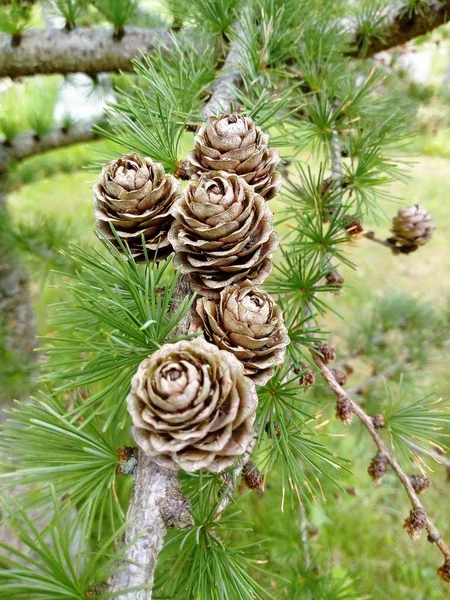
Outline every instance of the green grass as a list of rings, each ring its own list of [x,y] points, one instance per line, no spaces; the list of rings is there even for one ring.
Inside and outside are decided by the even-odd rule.
[[[413,543],[402,529],[402,522],[409,512],[407,498],[392,475],[388,475],[381,487],[375,487],[366,474],[367,465],[375,450],[371,442],[364,434],[358,435],[358,424],[347,428],[337,422],[333,429],[343,436],[336,442],[340,455],[352,458],[352,474],[346,476],[346,485],[357,488],[356,496],[341,492],[328,494],[328,501],[312,506],[312,520],[319,528],[319,536],[311,541],[311,547],[321,564],[328,564],[337,578],[347,574],[359,581],[359,587],[367,598],[374,600],[402,599],[415,600],[438,600],[445,597],[445,587],[438,582],[435,572],[441,561],[441,554],[424,539]],[[342,295],[335,297],[333,306],[345,319],[330,315],[328,324],[333,333],[339,355],[339,342],[353,322],[374,296],[393,289],[407,291],[433,303],[450,294],[450,258],[447,239],[450,234],[447,203],[450,196],[450,160],[422,156],[415,159],[409,183],[395,185],[395,192],[403,204],[420,203],[431,211],[439,227],[432,241],[419,251],[408,256],[394,256],[386,249],[360,237],[347,251],[358,266],[358,270],[341,269],[347,283]],[[9,197],[13,218],[32,218],[43,213],[71,218],[74,228],[75,242],[94,243],[91,187],[96,175],[86,170],[69,175],[59,174],[22,187]],[[300,552],[298,512],[280,513],[281,491],[269,483],[268,490],[263,499],[253,496],[243,502],[244,509],[250,505],[257,532],[262,537],[268,536],[268,522],[275,533],[287,538],[289,552]],[[432,474],[433,486],[424,498],[424,503],[447,538],[450,539],[450,515],[448,511],[450,487],[441,468],[437,466]],[[48,332],[47,318],[48,304],[58,299],[59,291],[35,281],[33,291],[41,334]],[[450,393],[450,381],[443,356],[424,376],[440,396]],[[389,235],[388,221],[376,224],[367,220],[365,228],[375,228],[380,238]],[[393,202],[384,204],[385,214],[390,218],[400,206]],[[333,402],[328,396],[324,396],[324,404]]]

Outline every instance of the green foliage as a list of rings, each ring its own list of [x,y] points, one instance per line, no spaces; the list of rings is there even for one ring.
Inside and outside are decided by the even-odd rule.
[[[87,4],[86,0],[44,0],[44,6],[52,13],[56,15],[62,16],[65,20],[69,27],[74,27],[80,16],[83,10],[85,10]]]
[[[43,135],[49,131],[54,123],[53,114],[61,81],[60,76],[43,78],[38,77],[20,84],[9,85],[0,95],[0,131],[8,141],[12,141],[19,134],[30,129],[39,136]]]
[[[31,17],[32,4],[32,0],[0,0],[0,31],[15,36],[20,35],[27,26]]]
[[[108,423],[121,421],[125,412],[124,398],[128,392],[131,378],[141,361],[166,341],[179,339],[172,332],[191,306],[193,298],[185,297],[174,311],[170,311],[173,293],[178,279],[171,269],[170,260],[159,263],[147,262],[142,268],[136,264],[128,248],[123,248],[126,258],[109,242],[102,240],[111,255],[107,258],[95,250],[87,251],[76,247],[72,248],[69,255],[77,270],[64,287],[73,297],[59,305],[55,322],[59,333],[46,339],[48,343],[47,351],[51,359],[43,381],[56,385],[59,391],[70,390],[102,382],[108,384],[91,397],[91,403],[103,397],[109,405]],[[114,402],[108,399],[113,394]]]
[[[86,530],[71,506],[61,506],[54,491],[52,491],[52,522],[42,531],[34,524],[33,519],[15,502],[3,503],[2,508],[6,513],[12,526],[16,528],[18,535],[27,548],[27,556],[6,543],[1,542],[0,547],[4,553],[0,557],[0,589],[3,600],[25,600],[32,597],[37,600],[85,600],[91,593],[97,594],[96,590],[114,571],[114,563],[123,555],[124,549],[114,554],[114,547],[122,530],[120,530],[93,553],[86,545]],[[100,597],[113,598],[134,590],[130,589]]]
[[[201,98],[214,76],[214,58],[210,52],[205,52],[206,46],[198,44],[186,37],[177,38],[173,37],[170,47],[162,47],[151,57],[135,61],[136,82],[131,85],[129,89],[118,92],[117,104],[111,105],[108,112],[112,121],[112,128],[97,127],[97,131],[112,142],[119,152],[127,152],[131,148],[162,163],[167,172],[174,173],[177,169],[182,138],[186,123],[193,120],[193,115],[198,113],[201,105]]]
[[[304,392],[298,383],[296,376],[291,377],[281,368],[259,393],[258,419],[261,440],[266,437],[261,449],[261,468],[268,472],[275,471],[280,473],[284,497],[286,491],[293,493],[301,503],[304,499],[315,500],[317,495],[324,497],[320,479],[324,478],[338,483],[336,472],[345,466],[346,461],[338,457],[325,445],[320,442],[314,423],[319,416],[314,415],[313,406],[305,399]],[[305,403],[310,405],[305,407]]]
[[[9,458],[4,465],[5,472],[0,475],[0,482],[3,488],[15,488],[18,484],[36,486],[37,490],[31,493],[27,489],[22,502],[26,505],[45,505],[51,492],[46,482],[51,483],[58,497],[69,500],[72,505],[77,507],[79,516],[86,519],[86,526],[101,533],[106,519],[110,525],[121,525],[124,515],[116,491],[116,470],[119,465],[118,448],[120,429],[117,423],[103,427],[92,411],[83,407],[83,399],[74,392],[71,410],[67,411],[58,399],[50,397],[28,403],[19,403],[9,413],[9,419],[2,429],[1,453]],[[17,449],[12,456],[8,449],[13,447]],[[83,419],[78,415],[83,412]]]
[[[227,34],[237,15],[236,10],[241,4],[238,0],[192,0],[188,3],[182,0],[168,0],[168,4],[171,12],[175,20],[180,23],[187,22],[195,25],[213,35]]]
[[[67,249],[68,243],[74,236],[74,226],[68,219],[60,219],[39,212],[32,220],[28,219],[12,223],[2,219],[0,223],[0,234],[6,243],[25,255],[32,267],[33,276],[37,274],[45,279],[52,270],[70,270],[72,264],[62,250]]]
[[[449,432],[450,416],[450,402],[441,398],[437,399],[429,395],[412,402],[409,397],[409,392],[405,393],[399,385],[399,390],[395,393],[387,387],[386,394],[388,401],[388,406],[385,413],[386,425],[394,446],[406,465],[410,457],[414,457],[418,462],[423,460],[420,454],[429,450],[446,450],[450,448]],[[415,444],[412,448],[410,443]]]
[[[132,20],[135,15],[139,1],[140,0],[95,0],[94,4],[106,19],[108,21],[112,23],[116,35],[120,34],[124,26]]]
[[[237,541],[241,535],[248,532],[249,526],[238,519],[238,512],[218,521],[197,521],[194,527],[188,533],[180,532],[172,535],[165,550],[171,558],[170,562],[163,557],[160,566],[161,575],[156,584],[156,598],[171,598],[178,600],[189,598],[206,598],[213,600],[268,600],[273,598],[272,594],[250,574],[263,571],[260,565],[261,550],[258,544],[247,545]]]

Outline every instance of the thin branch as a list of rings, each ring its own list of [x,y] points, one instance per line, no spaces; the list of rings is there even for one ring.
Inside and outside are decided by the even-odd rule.
[[[377,238],[374,231],[367,231],[362,233],[362,237],[364,237],[369,240],[373,242],[388,248],[391,252],[395,252],[395,247],[388,242],[388,241]]]
[[[412,12],[411,7],[406,6],[406,2],[401,6],[387,12],[385,16],[386,25],[380,33],[369,37],[368,42],[367,50],[361,57],[369,57],[380,51],[386,50],[403,45],[414,38],[428,33],[440,26],[448,22],[450,14],[450,0],[432,1],[426,4],[420,3],[420,9],[416,12]],[[354,35],[354,42],[357,48],[349,53],[351,56],[360,57],[361,53],[360,47],[364,38],[357,30]]]
[[[4,146],[4,148],[8,161],[21,161],[27,158],[53,150],[93,140],[97,135],[93,130],[95,123],[91,121],[75,125],[66,131],[59,127],[55,128],[47,134],[38,137],[34,132],[25,133],[12,140],[9,144]]]
[[[395,375],[406,363],[406,359],[404,359],[392,364],[382,372],[372,376],[367,380],[360,384],[348,390],[348,395],[356,395],[361,394],[367,390],[368,388],[377,383],[386,379],[388,379]]]
[[[128,27],[123,38],[119,40],[113,39],[113,30],[108,28],[78,28],[70,32],[57,29],[35,29],[24,31],[19,47],[11,46],[11,36],[0,33],[0,77],[17,77],[41,74],[64,74],[78,72],[90,74],[111,71],[133,71],[133,66],[131,61],[142,53],[149,53],[163,41],[166,45],[170,40],[167,31]]]
[[[370,416],[353,400],[347,392],[336,380],[333,373],[318,354],[312,351],[312,356],[324,379],[330,389],[338,398],[340,402],[344,401],[363,424],[376,445],[378,449],[378,453],[387,461],[405,489],[413,508],[423,511],[425,518],[425,527],[428,533],[428,538],[430,542],[434,542],[443,554],[447,561],[450,560],[450,548],[444,541],[440,533],[426,512],[415,491],[408,476],[403,470],[377,431]]]

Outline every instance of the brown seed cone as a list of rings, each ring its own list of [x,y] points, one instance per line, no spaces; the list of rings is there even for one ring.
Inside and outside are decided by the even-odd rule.
[[[168,256],[172,251],[167,235],[173,220],[171,208],[177,196],[179,182],[172,175],[166,174],[162,165],[135,153],[122,155],[119,159],[110,162],[104,166],[98,180],[94,187],[94,209],[98,230],[115,244],[116,240],[109,224],[113,224],[119,238],[128,244],[132,253],[136,260],[142,260],[144,256],[142,241],[143,234],[146,248],[150,258],[162,259]]]
[[[205,173],[199,180],[189,182],[184,194],[174,203],[172,213],[175,219],[168,236],[175,252],[174,264],[185,274],[189,274],[192,288],[208,298],[219,298],[220,291],[229,285],[249,279],[254,283],[262,283],[272,271],[272,256],[278,245],[278,237],[272,226],[272,214],[263,198],[254,192],[241,177],[223,172]]]
[[[414,474],[409,476],[410,481],[414,490],[418,494],[422,493],[427,491],[430,486],[430,480],[427,476],[423,475],[416,475]]]
[[[411,537],[411,538],[415,540],[419,538],[422,531],[425,527],[427,522],[427,518],[426,514],[422,508],[413,508],[410,512],[408,517],[404,520],[404,528]]]
[[[232,354],[222,350],[200,338],[171,344],[166,344],[142,362],[132,380],[131,389],[127,402],[134,426],[134,434],[137,444],[160,465],[173,469],[183,469],[190,472],[202,469],[218,472],[234,464],[237,458],[246,452],[255,435],[253,427],[257,402],[257,396],[254,385],[244,374],[242,365]]]
[[[236,284],[228,287],[221,291],[219,300],[200,298],[196,305],[196,316],[192,327],[194,331],[202,329],[207,340],[232,353],[240,360],[244,367],[244,372],[258,385],[264,385],[273,375],[275,366],[283,363],[286,349],[289,341],[281,310],[268,293],[246,281],[240,285]]]
[[[254,188],[256,192],[268,200],[274,197],[281,187],[282,177],[276,170],[280,160],[277,152],[273,149],[268,147],[268,135],[263,133],[251,118],[235,113],[210,117],[206,123],[201,126],[195,138],[194,150],[187,155],[190,165],[188,172],[192,178],[196,178],[205,172],[221,170],[241,176]]]
[[[413,205],[413,206],[401,209],[392,221],[392,230],[393,236],[392,240],[399,247],[411,251],[428,242],[431,238],[436,228],[430,214],[424,208],[419,205]]]
[[[258,492],[264,492],[265,482],[266,477],[265,473],[260,472],[256,465],[253,461],[248,461],[244,466],[242,470],[242,481],[247,487],[253,491]]]
[[[438,574],[441,579],[446,582],[450,582],[450,558],[446,558],[444,563],[438,570]]]
[[[340,396],[336,404],[336,417],[340,420],[346,425],[351,424],[354,416],[354,412],[351,404],[348,399],[344,396]]]
[[[388,469],[389,463],[385,455],[379,453],[374,457],[373,457],[370,464],[368,468],[368,473],[370,477],[371,477],[375,484],[380,484],[383,477],[386,473]]]

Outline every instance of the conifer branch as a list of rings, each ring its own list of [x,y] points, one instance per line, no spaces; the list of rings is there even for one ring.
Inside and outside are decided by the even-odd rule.
[[[187,528],[195,524],[189,511],[190,507],[189,502],[182,494],[177,472],[157,465],[152,459],[139,450],[133,492],[127,514],[128,525],[125,537],[126,550],[124,558],[126,562],[109,583],[109,589],[111,593],[132,587],[147,586],[141,591],[123,596],[128,600],[151,600],[153,580],[159,554],[162,549],[167,528],[171,526],[180,529]],[[173,294],[173,310],[175,311],[182,300],[192,293],[187,278],[180,276]],[[189,311],[177,325],[175,335],[182,336],[188,334],[192,313]]]
[[[0,77],[13,77],[30,76],[38,74],[63,74],[81,72],[91,75],[99,72],[118,71],[133,71],[132,60],[142,53],[148,53],[155,49],[161,42],[170,43],[168,31],[127,27],[125,34],[120,40],[114,39],[112,29],[78,28],[72,31],[53,29],[39,29],[24,31],[20,45],[16,47],[11,46],[11,36],[0,33]]]
[[[30,157],[53,150],[93,140],[97,135],[93,129],[95,123],[90,121],[89,122],[77,124],[66,131],[62,127],[57,127],[45,135],[38,136],[33,132],[28,132],[21,135],[4,145],[5,156],[8,161],[21,161]]]
[[[429,33],[438,27],[448,22],[450,13],[450,0],[443,0],[435,2],[434,0],[427,3],[421,3],[416,12],[405,2],[402,6],[395,8],[391,13],[386,15],[386,25],[381,32],[369,37],[365,46],[363,36],[357,30],[354,37],[357,48],[348,54],[352,56],[361,56],[361,45],[366,49],[362,57],[368,57],[372,56],[378,52],[400,46],[417,37]]]
[[[450,548],[443,539],[441,534],[431,519],[426,512],[415,491],[408,476],[403,470],[375,428],[372,418],[356,403],[342,386],[337,381],[331,369],[327,366],[322,358],[317,353],[311,352],[312,356],[324,379],[330,389],[337,396],[339,403],[345,403],[350,411],[357,416],[367,430],[376,445],[378,449],[378,454],[390,466],[405,489],[413,509],[420,510],[424,517],[424,527],[428,534],[428,541],[435,543],[445,558],[446,562],[450,560]]]
[[[362,236],[371,241],[380,245],[388,248],[389,250],[394,251],[394,247],[386,241],[381,239],[377,238],[374,231],[367,231],[362,234]]]

